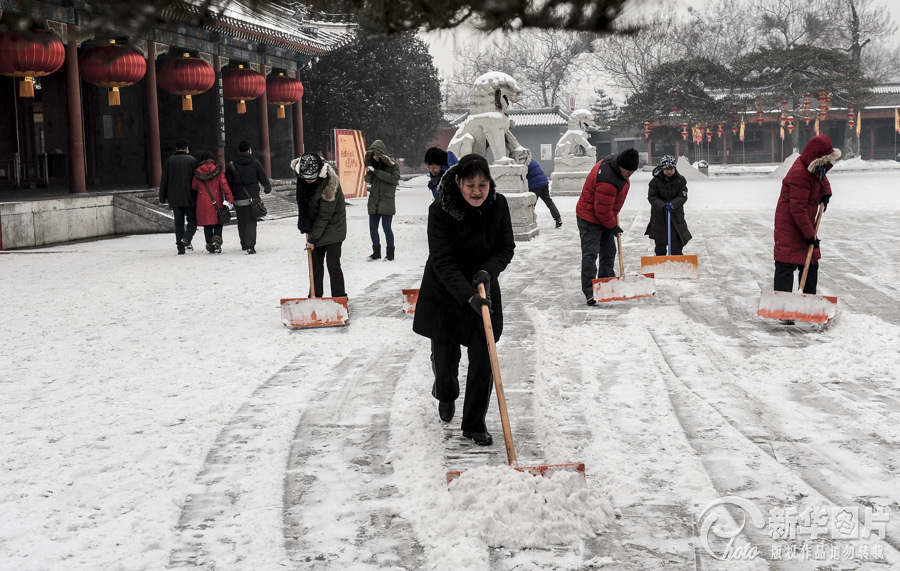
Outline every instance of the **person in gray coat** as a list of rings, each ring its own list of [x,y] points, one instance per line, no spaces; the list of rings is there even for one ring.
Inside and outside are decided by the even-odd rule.
[[[250,214],[251,199],[260,200],[260,189],[261,185],[267,195],[271,192],[271,183],[261,163],[252,156],[252,150],[248,141],[243,140],[238,143],[238,155],[229,164],[225,173],[228,184],[231,189],[235,199],[234,203],[241,247],[247,254],[256,254],[255,246],[257,239],[257,219]]]
[[[199,165],[198,161],[189,154],[189,143],[187,139],[180,138],[175,141],[175,153],[166,159],[163,165],[159,191],[159,203],[163,205],[168,203],[173,212],[177,253],[182,256],[186,250],[193,250],[191,243],[197,228],[196,211],[196,193],[191,189],[195,170]],[[188,221],[185,229],[185,220]]]

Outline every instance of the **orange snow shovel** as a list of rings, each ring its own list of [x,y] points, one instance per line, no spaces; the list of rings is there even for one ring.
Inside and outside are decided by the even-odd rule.
[[[408,314],[415,314],[416,305],[419,294],[419,289],[402,289],[401,291],[403,298],[403,311]]]
[[[671,255],[671,238],[672,234],[671,219],[671,212],[667,212],[667,220],[668,242],[666,256],[641,256],[641,273],[653,273],[656,278],[699,278],[699,264],[697,255]]]
[[[310,289],[311,298],[284,298],[280,300],[282,319],[285,326],[292,328],[342,326],[346,325],[349,319],[348,297],[316,298],[313,275],[313,266],[311,250],[307,250],[309,271]]]
[[[815,323],[825,323],[833,319],[836,313],[837,297],[802,293],[806,282],[814,248],[811,243],[808,249],[803,271],[800,280],[798,292],[767,291],[761,291],[760,303],[758,311],[759,316],[774,319],[800,321]],[[819,227],[824,209],[824,204],[820,203],[816,220],[814,237],[817,237]]]
[[[621,234],[616,234],[620,271],[620,275],[615,277],[601,278],[592,280],[594,299],[598,302],[605,302],[650,297],[656,293],[654,274],[650,273],[644,274],[625,275],[621,241]]]
[[[535,476],[543,476],[550,472],[578,472],[584,479],[585,473],[585,463],[551,464],[547,465],[519,466],[515,449],[507,410],[505,397],[492,325],[488,307],[483,305],[481,311],[491,364],[492,374],[501,420],[503,434],[509,466],[517,471],[529,473]],[[448,471],[446,477],[448,484],[460,476],[463,471]],[[479,283],[478,292],[481,297],[486,297],[484,285]]]

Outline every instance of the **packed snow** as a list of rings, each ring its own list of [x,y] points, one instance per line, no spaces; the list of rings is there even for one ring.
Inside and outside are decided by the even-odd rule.
[[[282,324],[279,300],[308,295],[307,259],[294,219],[260,222],[256,257],[239,251],[236,226],[226,226],[221,256],[197,251],[176,257],[173,235],[143,235],[0,253],[3,341],[0,345],[0,450],[0,569],[30,570],[287,569],[764,569],[885,569],[900,566],[896,455],[900,440],[900,252],[887,246],[900,238],[900,203],[894,171],[835,168],[830,176],[835,193],[821,225],[822,253],[818,293],[839,298],[831,323],[788,326],[756,316],[761,294],[772,285],[772,222],[780,184],[764,174],[691,180],[685,218],[694,236],[684,253],[699,255],[700,279],[656,281],[655,296],[586,306],[580,287],[575,197],[555,197],[565,224],[557,230],[543,203],[536,204],[540,236],[517,245],[513,264],[500,276],[506,324],[497,346],[519,461],[523,465],[584,461],[587,477],[563,473],[541,479],[509,469],[494,402],[486,420],[495,444],[481,448],[460,436],[458,418],[446,425],[437,418],[427,340],[412,333],[401,290],[418,286],[427,252],[426,216],[431,197],[424,176],[402,183],[394,225],[398,260],[365,262],[370,248],[365,199],[348,200],[348,237],[342,255],[351,317],[348,326],[291,331]],[[706,547],[697,533],[712,501],[735,496],[751,501],[768,520],[781,511],[818,506],[856,510],[863,530],[885,528],[855,540],[772,537],[777,531],[756,528],[737,506],[721,512]],[[621,216],[626,273],[654,250],[646,235],[648,173],[638,172]],[[759,548],[753,558],[722,561],[727,535],[747,519],[734,545]],[[824,558],[799,558],[803,540]],[[449,487],[446,472],[465,470]]]

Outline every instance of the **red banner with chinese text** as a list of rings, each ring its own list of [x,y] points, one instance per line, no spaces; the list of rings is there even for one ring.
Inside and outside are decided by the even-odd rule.
[[[365,169],[364,161],[365,145],[362,131],[339,129],[334,129],[335,143],[335,155],[338,175],[345,198],[358,198],[365,197],[367,192],[364,179]]]

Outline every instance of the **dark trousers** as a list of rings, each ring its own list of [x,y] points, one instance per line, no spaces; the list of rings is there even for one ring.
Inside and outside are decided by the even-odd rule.
[[[680,237],[677,232],[673,229],[671,233],[671,254],[667,254],[667,240],[655,240],[655,256],[676,255],[682,255],[683,251],[683,245]]]
[[[550,211],[551,215],[555,221],[561,221],[561,216],[550,195],[549,185],[544,185],[530,190],[534,193],[543,201]]]
[[[794,272],[799,270],[798,281],[802,275],[803,265],[799,265],[775,261],[774,288],[775,291],[780,291],[789,292],[793,291],[794,279]],[[807,279],[804,286],[803,293],[808,294],[816,294],[818,262],[811,262],[808,272]]]
[[[491,364],[483,329],[476,326],[469,340],[467,350],[469,362],[466,380],[466,391],[463,408],[461,430],[468,432],[487,432],[485,418],[489,405],[493,387]],[[455,401],[459,395],[459,385],[458,372],[461,355],[461,345],[454,343],[439,343],[432,340],[432,366],[435,377],[432,393],[434,397],[443,402]]]
[[[370,233],[373,246],[380,246],[380,240],[378,230],[379,220],[381,220],[382,225],[385,235],[387,247],[394,247],[394,237],[391,226],[392,220],[392,215],[370,214],[369,217]]]
[[[197,229],[196,208],[189,206],[182,207],[173,205],[172,209],[174,217],[176,244],[191,242]],[[187,219],[187,226],[185,229],[185,219]]]
[[[586,298],[593,298],[593,291],[592,280],[596,278],[612,277],[616,276],[615,269],[616,247],[615,236],[611,230],[606,228],[601,225],[592,223],[577,217],[577,221],[581,242],[581,283],[583,292]],[[599,271],[597,262],[599,256]]]
[[[315,290],[315,297],[324,297],[324,268],[327,263],[331,289],[331,297],[342,297],[346,296],[344,277],[340,263],[342,243],[335,243],[324,246],[316,247],[312,250],[313,274],[313,279]]]
[[[204,229],[205,240],[207,244],[212,243],[212,237],[215,235],[221,238],[222,234],[222,229],[223,227],[220,223],[215,225],[208,225],[203,227]]]
[[[250,214],[250,205],[243,206],[235,205],[235,210],[237,217],[237,223],[241,247],[242,251],[255,247],[257,236],[257,221],[256,217]]]

